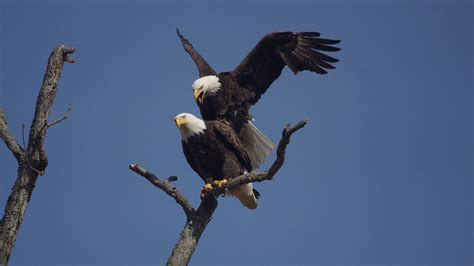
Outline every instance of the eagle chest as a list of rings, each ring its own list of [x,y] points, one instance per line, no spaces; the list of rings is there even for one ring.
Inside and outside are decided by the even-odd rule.
[[[190,152],[191,152],[193,158],[201,172],[206,175],[212,175],[219,174],[217,170],[222,168],[225,153],[223,147],[220,146],[216,140],[216,136],[214,134],[207,136],[207,138],[205,134],[201,134],[193,138],[190,139],[189,142],[190,147],[193,147]]]

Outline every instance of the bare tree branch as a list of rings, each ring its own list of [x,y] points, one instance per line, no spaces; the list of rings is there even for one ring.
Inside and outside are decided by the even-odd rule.
[[[7,125],[7,122],[5,117],[4,112],[1,108],[0,110],[0,137],[2,138],[6,145],[18,162],[21,162],[24,154],[24,152],[20,145],[17,142],[11,133]]]
[[[286,125],[283,130],[281,139],[277,149],[277,157],[275,161],[269,169],[263,172],[254,172],[231,179],[223,187],[216,187],[206,193],[202,199],[198,209],[194,211],[184,195],[166,181],[161,181],[154,175],[143,168],[136,164],[130,164],[129,168],[133,171],[143,176],[153,184],[175,199],[178,204],[182,207],[187,216],[187,221],[173,250],[171,255],[167,261],[167,265],[187,265],[193,254],[201,236],[211,219],[214,212],[218,205],[216,198],[227,190],[232,189],[244,184],[252,182],[259,182],[272,179],[275,174],[280,170],[285,160],[286,148],[290,141],[292,134],[304,127],[307,123],[306,118],[294,126]],[[173,180],[177,177],[172,176],[167,180]]]
[[[302,128],[307,124],[307,120],[305,119],[294,126],[286,125],[282,133],[282,137],[277,148],[277,158],[269,169],[263,172],[252,172],[248,174],[242,175],[231,179],[221,187],[215,187],[211,190],[206,193],[215,197],[223,194],[226,191],[248,183],[255,182],[261,182],[265,180],[271,180],[276,173],[278,172],[283,165],[285,158],[286,148],[290,141],[291,135],[295,132]]]
[[[152,173],[148,171],[139,165],[137,164],[130,164],[129,169],[140,175],[144,177],[151,183],[155,186],[164,191],[166,194],[175,199],[176,202],[181,206],[187,217],[189,219],[195,212],[191,204],[183,194],[176,188],[170,185],[169,181],[163,181],[159,179]]]
[[[57,87],[61,74],[63,65],[65,61],[70,62],[74,62],[74,59],[69,58],[68,55],[74,53],[75,49],[61,45],[54,49],[48,61],[47,70],[44,77],[42,86],[39,92],[37,100],[35,113],[30,130],[27,151],[32,160],[29,160],[33,167],[43,172],[49,162],[44,148],[44,142],[48,126],[48,116],[57,92]]]
[[[25,126],[23,122],[22,125],[22,146],[23,144],[22,148],[24,149],[26,148],[25,135]]]
[[[22,222],[38,176],[43,174],[48,164],[48,160],[44,146],[44,141],[46,136],[48,125],[48,117],[57,92],[57,87],[61,74],[64,62],[74,62],[74,60],[67,55],[74,53],[74,49],[60,45],[54,49],[49,57],[45,75],[39,93],[36,104],[35,114],[30,128],[28,144],[24,152],[18,145],[9,132],[2,111],[0,121],[0,133],[3,139],[18,161],[18,176],[15,182],[5,208],[4,215],[0,223],[0,265],[5,265],[8,263],[16,238],[19,228]]]

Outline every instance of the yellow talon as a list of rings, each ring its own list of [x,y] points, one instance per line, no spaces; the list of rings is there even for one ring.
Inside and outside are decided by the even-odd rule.
[[[215,180],[213,183],[219,187],[221,187],[228,182],[227,179],[222,179],[224,180]]]
[[[220,182],[219,187],[221,187],[227,183],[229,181],[226,179],[224,179]]]
[[[207,183],[206,183],[203,188],[205,190],[211,190],[213,188],[212,185],[213,184]]]

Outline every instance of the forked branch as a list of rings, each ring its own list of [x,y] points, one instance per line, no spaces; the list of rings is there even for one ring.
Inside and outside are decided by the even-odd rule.
[[[0,265],[6,265],[9,259],[16,240],[16,237],[26,211],[27,206],[32,194],[38,176],[43,175],[48,164],[47,154],[45,150],[44,143],[48,127],[64,120],[69,114],[48,124],[48,118],[56,95],[61,74],[64,62],[74,62],[74,60],[67,55],[74,53],[74,48],[70,48],[63,45],[59,45],[52,52],[49,58],[43,81],[37,99],[34,117],[30,129],[28,143],[27,147],[22,148],[16,141],[8,128],[6,119],[2,110],[0,110],[0,136],[12,153],[18,162],[18,175],[7,201],[3,217],[0,223]]]
[[[253,172],[249,174],[239,176],[232,179],[222,187],[216,187],[209,191],[202,199],[200,205],[196,211],[192,207],[184,195],[177,189],[170,185],[170,181],[163,181],[159,179],[152,173],[143,168],[137,164],[130,164],[129,168],[133,171],[144,177],[154,185],[176,200],[176,201],[183,209],[187,217],[187,221],[173,250],[171,255],[167,261],[167,265],[187,265],[191,258],[200,238],[211,218],[213,213],[217,207],[217,202],[216,197],[223,194],[226,191],[244,184],[252,182],[259,182],[272,179],[275,174],[280,170],[285,160],[286,148],[290,141],[292,134],[302,128],[307,124],[307,120],[303,120],[294,126],[286,125],[283,130],[281,139],[279,142],[277,150],[277,158],[268,170],[261,172]]]

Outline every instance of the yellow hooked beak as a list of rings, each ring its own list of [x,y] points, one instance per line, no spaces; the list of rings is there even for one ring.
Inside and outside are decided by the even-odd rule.
[[[179,117],[175,119],[175,120],[176,125],[179,129],[180,127],[184,122],[184,118],[183,117]]]
[[[205,94],[206,93],[201,90],[194,90],[194,97],[195,101],[197,101],[201,104],[203,103],[205,95]]]

